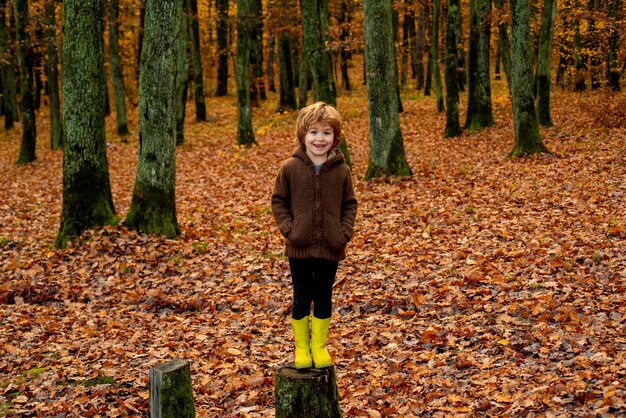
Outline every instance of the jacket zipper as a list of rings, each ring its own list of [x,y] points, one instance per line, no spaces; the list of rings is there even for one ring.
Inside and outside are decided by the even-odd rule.
[[[315,211],[316,233],[316,239],[318,248],[321,252],[322,243],[321,230],[321,194],[320,175],[321,169],[316,171],[314,167],[315,173],[315,181],[316,183],[315,188],[316,192],[315,203]]]

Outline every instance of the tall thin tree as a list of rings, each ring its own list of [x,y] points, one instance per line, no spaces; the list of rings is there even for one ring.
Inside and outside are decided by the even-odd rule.
[[[128,126],[125,102],[126,98],[122,68],[119,47],[119,0],[109,0],[109,52],[111,75],[114,93],[114,99],[116,114],[116,118],[117,134],[123,136],[128,135],[129,131]]]
[[[228,0],[215,0],[216,4],[217,14],[216,32],[217,40],[218,60],[216,92],[216,96],[225,96],[228,91],[228,35],[229,31],[228,8]]]
[[[111,192],[106,151],[104,106],[105,94],[104,50],[103,41],[103,23],[104,12],[102,0],[65,0],[63,6],[63,27],[62,62],[63,122],[65,139],[63,161],[63,201],[60,226],[55,242],[55,247],[65,247],[67,242],[90,227],[115,223],[115,211]]]
[[[4,112],[4,126],[7,130],[13,128],[17,113],[16,88],[15,75],[11,64],[12,58],[11,48],[9,46],[8,27],[6,23],[6,0],[0,0],[0,58],[0,75],[2,83],[3,106]]]
[[[16,23],[16,32],[17,54],[19,66],[20,78],[20,104],[22,127],[22,140],[19,154],[16,164],[22,164],[30,163],[35,160],[36,138],[35,108],[33,88],[33,51],[31,51],[30,36],[27,29],[29,20],[28,0],[13,0],[14,11]]]
[[[439,54],[439,26],[441,6],[440,0],[434,0],[433,4],[432,23],[432,35],[430,47],[431,46],[432,68],[434,79],[434,84],[433,86],[435,93],[437,112],[444,112],[444,101],[443,97]]]
[[[510,155],[512,157],[519,157],[548,151],[540,136],[534,101],[530,45],[530,8],[527,0],[509,0],[510,6],[512,33],[512,48],[511,85],[515,143]]]
[[[397,98],[397,94],[392,94],[396,89],[397,84],[392,28],[391,2],[387,0],[363,0],[366,74],[367,78],[366,82],[368,102],[370,150],[368,167],[364,179],[370,179],[386,176],[411,176],[411,171],[405,157],[403,141],[400,125]]]
[[[188,3],[188,7],[190,27],[189,33],[191,42],[191,55],[193,67],[194,97],[195,101],[196,119],[197,122],[206,121],[207,117],[206,112],[206,107],[204,93],[204,84],[203,69],[201,55],[201,49],[200,34],[198,14],[198,0],[186,0]]]
[[[461,19],[460,6],[460,0],[449,0],[447,9],[445,73],[446,93],[446,125],[444,135],[446,137],[452,137],[460,135],[461,131],[459,119],[459,89],[457,76],[458,47],[460,35],[460,23]]]
[[[255,0],[238,0],[237,5],[237,30],[236,63],[235,68],[237,84],[237,145],[242,146],[250,146],[256,143],[252,123],[252,107],[250,91],[251,83],[251,70],[250,66],[251,44],[250,40],[253,35],[254,27],[254,22],[252,16],[253,8]]]
[[[176,69],[178,54],[178,39],[182,29],[182,12],[183,2],[179,0],[164,0],[154,1],[148,0],[146,5],[144,41],[142,49],[139,91],[139,140],[138,163],[132,199],[125,221],[126,225],[146,233],[157,234],[172,238],[177,237],[180,232],[176,214],[175,181],[175,151]]]
[[[551,69],[550,59],[551,55],[552,37],[552,31],[554,23],[554,16],[556,9],[556,0],[545,0],[542,16],[542,21],[539,42],[537,69],[537,114],[539,124],[545,126],[552,126],[550,107]]]
[[[55,0],[46,0],[45,4],[46,24],[46,40],[48,52],[48,59],[46,64],[46,68],[48,88],[48,93],[50,100],[50,116],[51,128],[50,145],[51,149],[60,149],[63,145],[63,135],[62,120],[60,108],[59,73],[58,64],[58,55],[56,39],[56,9]]]

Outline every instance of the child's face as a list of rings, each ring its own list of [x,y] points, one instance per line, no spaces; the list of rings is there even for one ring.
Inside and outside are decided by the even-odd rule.
[[[316,165],[325,161],[328,153],[332,147],[334,142],[334,131],[330,125],[322,122],[317,122],[310,125],[305,136],[304,141],[307,154]]]

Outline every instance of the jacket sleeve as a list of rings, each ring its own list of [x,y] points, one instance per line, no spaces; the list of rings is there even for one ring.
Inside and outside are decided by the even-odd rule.
[[[290,190],[288,178],[285,171],[286,171],[284,166],[280,169],[275,181],[274,188],[271,198],[271,206],[273,215],[276,222],[281,233],[284,237],[287,237],[292,227],[293,219],[290,207]]]
[[[341,225],[344,235],[347,241],[350,241],[353,235],[358,203],[353,189],[352,176],[350,169],[346,166],[346,177],[344,183],[342,196]]]

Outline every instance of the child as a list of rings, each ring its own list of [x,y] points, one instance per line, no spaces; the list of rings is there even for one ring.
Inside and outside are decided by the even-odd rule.
[[[351,172],[344,160],[343,154],[336,148],[341,140],[341,117],[333,106],[320,102],[301,109],[298,116],[296,136],[299,147],[288,160],[284,162],[277,176],[271,200],[273,214],[280,231],[285,238],[286,247],[285,253],[289,260],[293,286],[292,326],[295,339],[295,367],[299,369],[314,367],[325,368],[332,366],[332,360],[326,348],[327,335],[331,317],[332,289],[339,261],[345,259],[345,247],[352,237],[357,208],[357,202],[352,185]],[[309,343],[309,317],[312,302],[314,306],[314,314],[311,320],[311,338]]]

